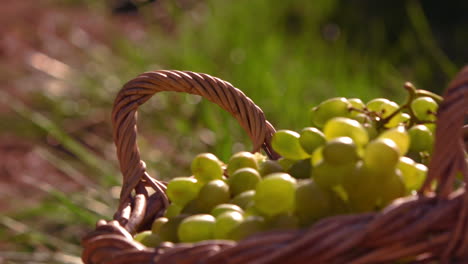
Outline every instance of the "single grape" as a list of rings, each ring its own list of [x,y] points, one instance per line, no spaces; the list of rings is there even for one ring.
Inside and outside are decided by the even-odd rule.
[[[247,216],[241,223],[237,225],[230,231],[228,235],[228,239],[234,240],[237,241],[244,239],[256,233],[257,233],[261,232],[265,230],[265,220],[263,217],[259,216]]]
[[[399,122],[401,123],[399,124],[408,125],[410,120],[411,120],[411,116],[407,113],[401,113]]]
[[[359,113],[354,115],[350,118],[357,121],[361,124],[363,125],[371,122],[371,116],[370,118],[367,114],[361,113]]]
[[[417,118],[422,121],[435,121],[436,119],[436,114],[438,109],[438,105],[436,101],[430,97],[418,97],[411,102],[411,106],[410,106],[413,112],[416,117]]]
[[[195,178],[185,177],[178,177],[174,178],[168,183],[166,193],[169,198],[172,202],[177,204],[183,206],[193,199],[197,196],[201,186]]]
[[[349,103],[350,103],[352,107],[356,109],[363,110],[365,108],[365,104],[363,103],[361,99],[357,98],[351,98],[347,99]]]
[[[257,184],[261,179],[261,177],[257,170],[255,170],[251,168],[241,168],[243,169],[236,170],[228,179],[228,181],[232,195],[234,196],[248,190],[254,190]]]
[[[339,165],[329,163],[324,160],[316,165],[313,169],[312,174],[312,178],[316,183],[320,187],[328,190],[343,183],[345,177],[353,170],[355,162],[344,163]]]
[[[394,102],[384,98],[377,98],[370,101],[366,104],[366,108],[370,111],[377,113],[381,118],[385,118],[389,116],[395,111],[399,108],[398,104]]]
[[[338,165],[356,161],[359,159],[356,146],[353,141],[350,137],[340,137],[329,140],[323,148],[322,154],[325,161],[329,163]]]
[[[214,216],[214,217],[218,217],[220,215],[225,212],[232,212],[230,211],[236,212],[243,213],[243,210],[239,206],[234,204],[224,203],[225,204],[220,204],[213,208],[210,214]]]
[[[256,208],[262,213],[270,216],[282,213],[291,212],[294,208],[294,199],[296,180],[288,174],[284,173],[274,173],[262,179],[257,185],[254,200]]]
[[[431,153],[433,148],[434,138],[432,132],[424,125],[415,125],[408,130],[408,132],[410,139],[410,145],[409,149],[410,151],[419,152],[426,152]]]
[[[306,159],[295,162],[287,172],[289,174],[295,178],[297,179],[301,179],[310,178],[312,167],[312,165],[310,159]]]
[[[255,155],[249,152],[237,152],[239,153],[234,154],[230,159],[227,166],[227,171],[229,175],[231,175],[237,170],[243,168],[252,168],[256,170],[258,169],[257,158]]]
[[[253,202],[253,198],[255,195],[255,190],[249,190],[235,196],[235,197],[231,199],[230,203],[236,205],[245,210],[248,205],[252,200]]]
[[[319,130],[317,128],[311,127],[306,127],[301,131],[299,139],[299,142],[301,146],[308,154],[312,154],[315,149],[323,145],[326,141],[324,134]]]
[[[319,147],[314,151],[310,160],[311,161],[311,165],[314,167],[323,160],[323,147]]]
[[[216,221],[214,229],[214,238],[217,239],[229,239],[229,233],[244,220],[244,216],[240,213],[235,211],[228,211],[223,213],[216,217]]]
[[[348,117],[350,114],[349,109],[351,106],[350,102],[346,98],[340,97],[335,97],[337,98],[332,98],[322,102],[317,106],[311,109],[310,112],[311,124],[321,129],[329,119],[336,117]]]
[[[271,230],[286,230],[297,229],[299,226],[299,222],[298,217],[292,214],[280,214],[272,217],[266,220],[266,229]]]
[[[220,180],[213,180],[204,185],[199,192],[197,199],[201,212],[208,213],[216,206],[223,203],[227,203],[230,199],[230,189],[228,185],[224,181]]]
[[[393,140],[396,144],[400,152],[401,157],[402,156],[406,154],[408,150],[410,142],[410,139],[408,134],[403,126],[398,126],[398,127],[387,130],[382,133],[378,138],[385,138]]]
[[[135,235],[134,240],[139,242],[145,246],[148,247],[155,247],[159,246],[160,243],[163,242],[160,236],[156,234],[154,234],[149,230],[138,233],[138,234]]]
[[[384,207],[391,203],[391,202],[397,198],[404,196],[406,194],[406,190],[405,186],[400,170],[396,169],[387,177],[386,177],[382,184],[380,207]]]
[[[158,233],[163,241],[167,241],[175,243],[179,242],[178,232],[178,228],[180,224],[188,215],[184,214],[182,214],[175,217],[168,219],[168,221],[164,223],[162,223],[159,229],[159,233]]]
[[[295,194],[295,204],[296,202],[295,214],[298,218],[300,226],[304,227],[309,225],[315,221],[331,214],[332,210],[332,203],[330,195],[332,193],[323,189],[318,186],[313,180],[309,179],[305,179],[298,182]]]
[[[151,231],[156,234],[159,234],[162,225],[166,224],[169,220],[167,217],[160,217],[156,219],[153,221]]]
[[[352,138],[355,143],[358,147],[361,147],[368,143],[369,137],[364,127],[357,121],[349,118],[338,117],[330,120],[325,124],[323,131],[326,138],[328,140],[339,137],[348,137]]]
[[[222,162],[214,155],[210,153],[203,153],[196,156],[193,160],[191,164],[191,169],[193,174],[197,180],[203,183],[213,180],[217,179],[221,179],[224,171],[222,167]]]
[[[380,198],[380,191],[382,183],[381,173],[370,169],[362,162],[358,162],[355,166],[354,170],[350,170],[348,174],[344,179],[343,186],[347,194],[348,203],[352,212],[366,212],[376,210],[377,203]]]
[[[174,203],[173,203],[168,206],[164,215],[165,217],[170,218],[174,217],[178,215],[182,212],[183,207],[181,205]]]
[[[279,130],[273,135],[271,143],[274,150],[284,157],[290,159],[295,160],[299,160],[304,159],[310,156],[307,152],[305,152],[301,145],[299,141],[300,135],[294,131],[288,130]]]
[[[290,169],[292,165],[297,161],[295,160],[288,159],[283,157],[282,157],[277,160],[277,161],[279,165],[283,168],[283,171],[286,171]]]
[[[193,215],[186,218],[181,222],[178,228],[178,236],[181,242],[195,242],[212,239],[214,236],[215,222],[216,222],[215,218],[211,215],[205,214],[196,214],[198,215]]]
[[[380,171],[390,171],[394,169],[399,159],[400,155],[400,151],[398,147],[394,141],[386,138],[379,138],[372,141],[366,146],[364,153],[363,161],[367,167],[373,170]]]
[[[259,168],[258,171],[262,177],[272,173],[279,172],[284,172],[284,169],[278,161],[270,160],[265,160],[265,161],[259,164]]]
[[[415,162],[411,159],[407,157],[401,157],[398,163],[397,168],[401,171],[404,183],[409,194],[412,191],[418,190],[423,185],[428,170],[426,166]]]

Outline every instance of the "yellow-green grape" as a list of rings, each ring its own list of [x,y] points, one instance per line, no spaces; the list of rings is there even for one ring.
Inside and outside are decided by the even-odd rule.
[[[350,103],[352,107],[356,109],[363,110],[365,108],[365,104],[363,103],[361,99],[357,98],[351,98],[347,99],[349,103]]]
[[[228,174],[231,175],[237,170],[243,168],[252,168],[256,170],[258,169],[257,158],[255,155],[249,152],[238,152],[231,157],[228,163],[227,168]]]
[[[221,179],[224,171],[222,167],[222,162],[214,155],[210,153],[203,153],[196,156],[193,160],[191,164],[191,169],[193,174],[197,180],[203,183],[213,180],[217,179]]]
[[[417,118],[422,121],[435,121],[436,119],[436,114],[438,109],[438,105],[436,101],[430,97],[418,97],[411,102],[411,106],[410,106],[413,112],[416,117]]]
[[[363,162],[359,161],[361,162],[356,163],[354,170],[350,170],[348,175],[344,179],[343,186],[347,194],[348,201],[351,211],[356,212],[363,212],[372,211],[376,209],[377,203],[380,198],[380,191],[382,183],[381,173],[374,170],[371,170],[365,166]]]
[[[431,134],[435,135],[436,125],[435,123],[427,123],[425,124],[424,125],[433,133]]]
[[[283,169],[283,171],[286,171],[290,169],[292,165],[297,161],[295,160],[288,159],[283,157],[282,157],[277,160],[277,161]],[[265,176],[264,174],[263,176]]]
[[[298,160],[304,159],[310,156],[301,146],[299,141],[300,135],[296,132],[289,130],[279,130],[273,135],[271,143],[273,148],[276,152],[287,159]]]
[[[229,202],[230,198],[230,189],[228,185],[224,181],[220,180],[213,180],[204,185],[201,189],[199,193],[197,198],[201,211],[205,213],[209,213],[214,207],[220,204]]]
[[[229,239],[229,233],[244,220],[244,216],[240,213],[235,211],[228,211],[223,213],[216,217],[216,220],[214,230],[214,239]]]
[[[259,164],[259,168],[258,171],[262,177],[272,173],[279,172],[283,172],[285,171],[281,165],[278,161],[270,160],[266,160]]]
[[[244,211],[244,217],[253,216],[266,216],[260,212],[255,205],[255,201],[251,200],[247,205]]]
[[[239,206],[234,204],[224,203],[225,204],[220,204],[213,208],[211,212],[209,213],[215,217],[217,217],[221,214],[227,212],[232,212],[230,211],[236,212],[243,213],[243,210]]]
[[[349,109],[351,106],[350,102],[345,98],[341,97],[332,98],[324,101],[315,107],[310,110],[310,114],[311,124],[321,129],[329,119],[336,117],[348,117],[350,114]]]
[[[247,216],[241,223],[237,225],[230,231],[228,235],[228,239],[234,240],[237,241],[244,239],[254,234],[261,232],[265,230],[265,220],[263,217],[259,216]]]
[[[148,247],[155,247],[159,246],[160,243],[163,242],[160,236],[156,234],[154,234],[149,230],[138,233],[138,234],[135,235],[134,240],[139,242],[145,246]]]
[[[411,119],[411,116],[407,113],[401,113],[399,122],[401,123],[399,124],[407,125]]]
[[[232,195],[234,196],[248,190],[254,190],[257,184],[261,179],[261,177],[257,170],[255,170],[251,168],[241,168],[243,169],[236,170],[228,179],[228,181]]]
[[[196,197],[202,185],[194,178],[186,177],[178,177],[174,178],[168,183],[166,193],[169,198],[172,202],[177,204],[183,206]]]
[[[309,154],[312,154],[314,150],[323,145],[326,141],[325,137],[322,131],[318,130],[317,128],[311,127],[305,127],[300,133],[299,142],[303,150]]]
[[[155,219],[152,224],[151,231],[156,234],[159,234],[162,225],[166,224],[169,220],[167,217],[160,217],[156,219]]]
[[[208,240],[213,239],[214,235],[215,224],[216,220],[212,215],[206,214],[196,214],[198,215],[193,215],[186,218],[181,222],[178,228],[178,236],[181,242],[196,242],[204,240]]]
[[[313,180],[309,179],[305,179],[298,182],[295,194],[295,201],[296,205],[295,210],[295,214],[298,218],[300,226],[304,227],[309,225],[315,221],[331,214],[332,210],[332,203],[330,195],[332,193],[323,189],[318,186]]]
[[[385,118],[389,116],[399,108],[398,104],[394,102],[384,98],[377,98],[370,101],[366,104],[366,108],[370,111],[377,113],[381,118]]]
[[[300,226],[299,225],[298,217],[292,214],[280,214],[272,217],[266,220],[266,228],[269,230],[287,230],[296,229]]]
[[[428,169],[425,165],[414,162],[413,160],[407,157],[401,157],[396,167],[401,171],[404,183],[409,193],[412,191],[419,190],[423,183],[426,177]]]
[[[433,148],[434,138],[432,132],[424,125],[415,125],[408,130],[408,132],[410,139],[410,148],[409,146],[410,151],[419,152],[426,152],[431,153]]]
[[[410,138],[408,134],[403,126],[398,126],[398,127],[387,130],[382,133],[378,138],[385,138],[393,140],[396,144],[400,152],[401,157],[402,156],[406,154],[408,150],[410,142]]]
[[[398,147],[394,141],[390,139],[386,138],[379,138],[372,141],[366,146],[364,153],[363,161],[367,167],[373,170],[380,171],[390,171],[394,169],[399,159],[400,155],[400,151]]]
[[[371,120],[370,122],[362,124],[367,133],[370,141],[378,137],[379,133],[377,128],[377,124],[375,121]]]
[[[367,114],[361,113],[357,113],[359,114],[356,114],[351,117],[352,119],[357,121],[363,125],[371,122],[372,120]]]
[[[400,197],[402,197],[406,194],[406,190],[404,182],[401,174],[401,170],[396,169],[391,172],[389,176],[385,177],[384,181],[382,182],[381,199],[381,206],[384,207],[391,203],[394,200]]]
[[[237,195],[233,198],[231,199],[230,203],[233,204],[234,204],[245,210],[250,202],[253,201],[253,197],[255,196],[255,190],[248,190]]]
[[[323,160],[323,147],[319,147],[314,151],[310,160],[313,167],[314,167]]]
[[[323,148],[322,154],[325,161],[331,164],[341,165],[346,163],[358,161],[359,157],[357,152],[357,148],[353,141],[351,137],[338,137],[331,140],[327,142]]]
[[[292,165],[290,169],[286,172],[295,178],[298,179],[303,179],[310,178],[312,167],[312,163],[311,165],[310,159],[303,159],[305,160],[298,161]]]
[[[174,203],[173,203],[169,205],[165,212],[164,216],[168,218],[170,218],[174,217],[178,215],[182,212],[183,207],[181,205]]]
[[[343,183],[344,179],[353,169],[355,165],[355,162],[351,162],[338,165],[329,163],[324,160],[318,163],[313,169],[312,174],[312,178],[316,183],[319,186],[324,189],[332,189],[333,187],[341,185]]]
[[[338,117],[330,120],[325,124],[323,131],[326,138],[328,140],[339,137],[348,137],[352,138],[355,143],[358,147],[361,147],[368,143],[369,139],[367,132],[363,126],[357,121],[349,118]]]
[[[179,241],[178,233],[178,228],[180,224],[188,215],[184,214],[182,214],[175,217],[168,219],[168,221],[160,225],[159,233],[158,233],[162,240],[162,241],[166,241],[176,243],[180,242]]]
[[[273,173],[264,178],[257,184],[254,197],[255,207],[263,214],[270,216],[282,213],[292,212],[294,208],[294,200],[296,181],[293,177],[286,173]]]

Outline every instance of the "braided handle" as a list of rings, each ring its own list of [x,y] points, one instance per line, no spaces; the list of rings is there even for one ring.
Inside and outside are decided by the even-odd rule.
[[[112,113],[113,131],[114,139],[117,149],[117,153],[121,171],[123,175],[123,185],[120,196],[120,204],[117,216],[122,215],[125,207],[131,200],[131,191],[141,189],[136,187],[143,181],[160,191],[164,195],[164,185],[150,177],[146,171],[145,164],[141,159],[136,140],[137,129],[136,124],[137,108],[157,92],[168,91],[183,92],[202,96],[218,105],[235,117],[248,134],[253,142],[253,152],[259,151],[262,146],[271,159],[279,157],[271,148],[270,144],[271,138],[276,129],[266,120],[261,109],[256,105],[241,91],[229,83],[218,78],[205,74],[186,71],[161,70],[159,71],[147,72],[128,82],[117,95]]]

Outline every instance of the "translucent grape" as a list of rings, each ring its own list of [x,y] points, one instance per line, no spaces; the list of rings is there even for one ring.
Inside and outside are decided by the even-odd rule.
[[[178,228],[178,236],[181,242],[195,242],[199,241],[212,239],[214,236],[215,222],[216,222],[215,218],[211,215],[205,214],[199,214],[195,215],[189,216],[183,220],[180,224]]]
[[[256,208],[263,214],[272,216],[281,213],[291,212],[294,208],[294,200],[296,180],[288,174],[284,173],[274,173],[262,179],[257,185],[254,198]]]
[[[253,201],[253,197],[255,196],[255,190],[251,190],[240,193],[233,198],[231,199],[230,203],[234,204],[245,210],[251,201]]]
[[[302,226],[306,226],[310,225],[314,221],[324,217],[330,215],[332,211],[332,203],[329,191],[326,191],[321,188],[311,179],[299,181],[296,190],[295,197],[295,201],[296,205],[295,212],[299,220],[299,224]]]
[[[210,153],[203,153],[196,156],[193,160],[191,165],[191,169],[193,174],[197,180],[204,183],[213,180],[217,179],[221,179],[223,174],[222,162],[214,155]]]
[[[251,168],[241,168],[243,169],[236,170],[228,179],[228,181],[232,195],[236,195],[245,191],[255,189],[255,188],[257,184],[261,179],[260,175],[257,170],[255,170]]]
[[[168,183],[166,193],[169,198],[172,202],[177,204],[183,206],[193,199],[197,196],[201,186],[195,178],[185,177],[178,177],[173,179]]]
[[[244,218],[242,214],[238,212],[234,211],[228,211],[223,213],[216,217],[216,221],[214,229],[214,238],[217,239],[229,239],[229,233],[244,220]]]
[[[301,131],[300,135],[299,142],[301,146],[308,154],[312,154],[315,149],[323,145],[326,141],[324,134],[319,130],[317,128],[311,127],[306,127]]]
[[[243,211],[238,205],[225,203],[224,204],[220,204],[213,208],[210,214],[216,217],[225,212],[232,211],[243,213]]]
[[[438,109],[438,105],[436,101],[430,97],[418,97],[411,102],[411,108],[413,112],[416,117],[417,118],[422,121],[435,121],[436,119],[436,113]]]
[[[409,146],[410,151],[419,152],[427,152],[431,153],[433,148],[434,138],[432,132],[424,125],[415,125],[408,130],[408,132],[410,139],[410,148]]]
[[[357,146],[364,146],[368,142],[369,138],[367,132],[361,124],[357,121],[349,118],[338,117],[330,120],[325,124],[323,132],[327,140],[339,137],[351,137]]]
[[[378,138],[385,138],[393,140],[396,144],[402,156],[406,154],[408,150],[410,142],[410,138],[408,134],[403,126],[398,126],[398,127],[387,130],[382,133]]]
[[[305,152],[301,145],[299,141],[300,135],[294,131],[286,130],[279,130],[274,134],[271,142],[273,149],[277,152],[282,156],[289,159],[295,160],[299,160],[304,159],[310,156],[307,152]]]
[[[249,152],[238,152],[231,157],[228,163],[227,168],[228,174],[231,175],[237,170],[243,168],[252,168],[256,170],[258,169],[257,158],[257,156]]]
[[[378,139],[371,141],[365,148],[363,160],[367,167],[374,170],[381,171],[393,171],[399,159],[400,155],[400,151],[398,147],[394,141],[386,138],[378,138]]]
[[[331,140],[327,142],[322,151],[323,159],[330,164],[334,164],[338,165],[351,162],[358,160],[358,155],[356,146],[353,141],[350,137],[339,137]]]
[[[350,115],[349,108],[351,105],[346,98],[340,97],[332,98],[324,101],[315,107],[310,110],[310,116],[312,125],[317,127],[322,128],[329,119],[336,117],[347,117]]]

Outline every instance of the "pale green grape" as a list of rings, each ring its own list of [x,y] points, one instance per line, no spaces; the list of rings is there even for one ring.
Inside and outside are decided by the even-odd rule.
[[[257,156],[249,152],[238,152],[231,157],[228,163],[227,168],[228,174],[231,175],[237,170],[243,168],[252,168],[256,170],[258,169],[257,158]]]
[[[220,204],[213,208],[211,212],[209,213],[215,217],[217,217],[221,214],[225,212],[229,212],[232,211],[236,212],[243,213],[243,210],[239,206],[234,204],[224,203],[225,204]]]
[[[302,130],[300,134],[299,141],[299,142],[301,146],[308,154],[312,154],[315,149],[323,145],[326,141],[324,134],[319,130],[317,128],[311,127],[307,127],[303,129]]]
[[[195,215],[189,216],[182,221],[179,226],[177,234],[181,242],[195,242],[212,239],[214,236],[215,222],[216,222],[215,218],[211,215],[205,214],[199,214]]]
[[[228,235],[228,239],[234,240],[238,241],[246,238],[254,234],[264,231],[266,227],[265,220],[263,217],[259,216],[247,216],[241,223],[237,225],[230,231]]]
[[[410,151],[419,152],[427,152],[431,153],[433,148],[434,138],[432,132],[424,125],[415,125],[408,130],[408,132],[410,139],[410,148],[409,146]]]
[[[364,154],[363,160],[366,166],[372,170],[381,171],[390,171],[394,169],[399,159],[400,155],[400,151],[398,147],[394,141],[386,138],[378,138],[378,139],[371,141],[366,147]]]
[[[355,162],[344,163],[339,165],[329,163],[324,160],[318,163],[313,169],[312,174],[312,178],[316,183],[319,186],[324,189],[330,189],[343,183],[345,177],[353,170]]]
[[[357,148],[353,141],[350,137],[339,137],[331,140],[327,142],[323,148],[322,154],[325,161],[329,163],[338,165],[347,163],[357,161],[359,157],[358,158]]]
[[[411,159],[407,157],[401,157],[398,163],[397,168],[401,171],[404,183],[409,194],[412,191],[418,190],[423,185],[428,170],[426,166],[415,162]]]
[[[436,119],[436,113],[438,109],[438,105],[436,101],[430,97],[418,97],[411,102],[411,108],[413,112],[416,117],[417,118],[422,121],[435,121]]]
[[[348,117],[350,114],[349,109],[351,106],[350,102],[346,98],[340,97],[332,98],[324,101],[315,107],[310,110],[310,116],[312,125],[317,127],[322,128],[329,119],[336,117]]]
[[[285,171],[282,166],[278,161],[270,160],[265,160],[265,161],[259,164],[259,168],[258,171],[262,177],[272,173],[279,172],[283,172]]]
[[[288,159],[283,157],[282,157],[277,160],[277,161],[279,165],[283,168],[283,171],[286,171],[290,169],[292,165],[297,161],[295,160]]]
[[[273,136],[271,143],[274,150],[287,159],[298,160],[304,159],[310,156],[307,152],[305,152],[301,145],[299,141],[300,135],[296,132],[289,130],[278,130]]]
[[[214,155],[210,153],[203,153],[196,156],[193,160],[191,165],[191,169],[193,174],[197,180],[203,183],[213,180],[222,178],[223,174],[222,162]]]
[[[229,233],[244,220],[244,216],[240,213],[235,211],[228,211],[223,213],[216,217],[216,221],[214,229],[214,239],[229,239]]]
[[[382,183],[382,188],[380,196],[381,196],[380,207],[384,207],[390,203],[397,198],[404,196],[406,194],[406,190],[404,182],[401,173],[399,169],[394,169],[392,173],[391,172],[389,176],[385,177],[384,181]]]
[[[223,203],[227,203],[230,199],[230,192],[229,187],[224,181],[220,180],[213,180],[204,185],[199,192],[197,199],[201,212],[208,213],[216,206]]]
[[[134,240],[139,242],[145,246],[148,247],[155,247],[159,246],[160,243],[163,242],[160,236],[156,234],[154,234],[149,230],[138,233],[138,234],[135,235]]]
[[[366,108],[370,111],[377,113],[380,117],[385,118],[389,116],[395,111],[399,108],[398,104],[394,102],[384,98],[377,98],[370,101],[366,104]]]
[[[255,195],[255,190],[248,190],[237,195],[233,198],[231,199],[230,203],[233,204],[234,204],[245,210],[248,205],[252,200],[253,202],[253,198]]]
[[[253,190],[261,179],[260,175],[257,170],[255,170],[251,168],[241,168],[243,169],[236,170],[228,179],[228,181],[232,195],[234,196],[248,190]]]
[[[382,184],[382,177],[381,173],[370,169],[362,162],[358,162],[353,170],[349,170],[347,177],[344,178],[343,186],[347,194],[348,202],[350,209],[354,212],[364,212],[376,210],[377,202],[379,201]]]
[[[360,147],[364,146],[369,141],[369,137],[364,127],[357,121],[349,118],[338,117],[330,120],[325,124],[323,131],[326,138],[328,140],[339,137],[348,137],[352,138],[356,145]]]
[[[183,208],[184,207],[180,205],[175,203],[171,203],[166,210],[165,214],[164,215],[165,217],[170,218],[174,217],[180,214]]]
[[[396,144],[400,152],[401,157],[402,156],[406,154],[408,150],[410,142],[410,138],[408,134],[403,126],[398,126],[398,127],[387,130],[382,133],[378,138],[385,138],[393,140]]]
[[[352,107],[357,109],[362,110],[365,108],[365,104],[363,103],[361,99],[357,98],[351,98],[347,99],[349,103],[350,103]]]
[[[197,196],[201,186],[195,178],[185,177],[178,177],[174,178],[168,183],[166,193],[169,198],[172,202],[177,204],[183,206],[193,199]]]
[[[314,151],[310,160],[311,161],[311,165],[314,167],[323,160],[323,147],[319,147]]]
[[[156,234],[159,234],[162,225],[166,224],[169,220],[167,217],[158,217],[152,224],[151,231]]]
[[[254,198],[256,208],[262,213],[270,216],[282,213],[291,212],[294,208],[294,200],[296,180],[288,174],[284,173],[273,173],[262,179],[257,185]]]
[[[296,205],[295,210],[295,214],[298,218],[300,226],[307,226],[319,219],[331,214],[333,209],[330,195],[331,191],[327,191],[319,187],[314,181],[309,179],[299,181],[296,189],[295,196],[295,201]]]

